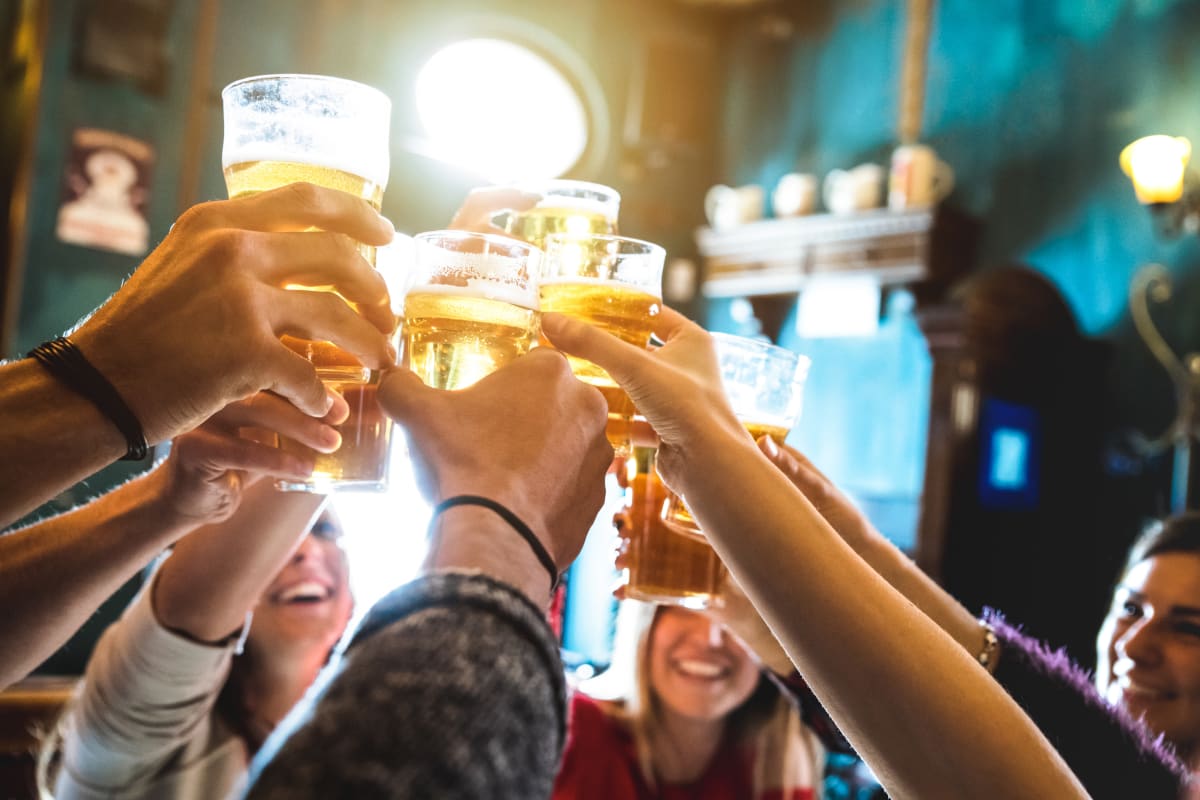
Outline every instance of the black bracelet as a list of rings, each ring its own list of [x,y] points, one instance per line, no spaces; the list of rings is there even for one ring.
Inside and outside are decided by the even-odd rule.
[[[113,385],[87,360],[77,346],[65,336],[39,344],[28,355],[37,361],[54,377],[93,403],[116,427],[126,440],[127,451],[122,460],[140,461],[147,457],[148,445],[140,422]]]
[[[482,496],[472,495],[458,495],[443,500],[434,508],[430,523],[430,531],[443,512],[452,507],[464,505],[474,505],[487,508],[495,512],[502,518],[528,543],[538,560],[551,576],[551,592],[556,588],[560,577],[556,564],[544,546],[528,526],[510,510],[498,502]]]

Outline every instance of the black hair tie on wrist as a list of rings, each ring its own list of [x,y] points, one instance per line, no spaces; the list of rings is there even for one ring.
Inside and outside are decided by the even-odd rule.
[[[434,508],[430,523],[431,528],[442,513],[448,509],[456,506],[473,505],[490,509],[501,517],[527,542],[536,557],[549,574],[551,579],[551,592],[556,588],[560,577],[555,562],[545,547],[527,525],[511,511],[500,503],[482,496],[472,495],[456,495],[443,500]]]
[[[140,422],[113,385],[87,360],[77,346],[66,337],[60,337],[38,345],[28,355],[37,361],[55,378],[93,403],[116,427],[126,440],[127,451],[121,460],[141,461],[147,457],[148,445]]]

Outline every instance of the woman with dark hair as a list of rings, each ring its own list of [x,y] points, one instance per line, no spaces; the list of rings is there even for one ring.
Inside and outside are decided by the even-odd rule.
[[[1200,512],[1189,512],[1150,524],[1131,548],[1097,639],[1096,688],[1111,705],[1125,710],[1167,741],[1194,772],[1200,765]]]
[[[46,754],[59,753],[53,796],[60,798],[223,798],[244,781],[249,761],[278,723],[307,691],[345,630],[353,609],[346,560],[337,542],[341,531],[335,517],[323,511],[324,496],[276,491],[269,480],[260,480],[247,489],[238,509],[228,520],[204,527],[179,542],[160,564],[123,616],[104,633]]]

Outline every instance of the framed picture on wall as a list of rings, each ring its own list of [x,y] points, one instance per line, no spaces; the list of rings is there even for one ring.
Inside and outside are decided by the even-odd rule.
[[[77,73],[85,76],[131,81],[148,93],[163,95],[167,84],[169,61],[167,37],[174,0],[86,0],[80,7],[74,63]]]
[[[65,170],[62,202],[58,214],[56,232],[59,239],[68,243],[135,256],[145,255],[149,248],[149,229],[147,210],[150,177],[155,155],[153,147],[147,143],[122,134],[91,128],[80,128],[73,132]]]

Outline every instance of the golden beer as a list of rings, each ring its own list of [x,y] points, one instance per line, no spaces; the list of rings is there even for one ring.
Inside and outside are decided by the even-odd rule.
[[[274,189],[291,183],[306,182],[347,193],[368,201],[377,211],[381,209],[383,197],[383,187],[363,177],[341,170],[313,164],[270,160],[256,160],[235,163],[223,168],[229,197],[233,199],[255,193]]]
[[[636,599],[681,605],[693,608],[705,608],[719,603],[725,568],[713,549],[703,539],[675,532],[665,524],[661,516],[661,508],[669,493],[654,469],[655,448],[634,447],[630,463],[631,471],[628,512],[630,528],[629,534],[627,595]]]
[[[572,277],[544,280],[539,289],[540,303],[542,312],[557,312],[598,327],[627,342],[643,348],[649,343],[654,321],[661,309],[661,299],[639,289],[607,280]],[[610,420],[609,431],[618,441],[612,443],[620,449],[629,447],[628,421],[635,411],[632,401],[604,369],[587,360],[568,355],[568,360],[574,374],[581,380],[598,388],[608,403]]]
[[[454,390],[466,387],[529,351],[537,340],[539,329],[538,311],[501,300],[479,296],[476,290],[468,286],[433,284],[414,289],[407,294],[404,308],[403,363],[428,385],[440,389]]]
[[[342,436],[342,445],[333,453],[322,453],[280,436],[280,449],[312,458],[316,465],[310,481],[279,481],[280,489],[327,491],[335,484],[344,487],[379,488],[385,477],[391,434],[391,422],[377,405],[376,394],[379,374],[362,366],[351,354],[329,342],[305,340],[285,335],[284,344],[313,363],[322,382],[345,398],[350,407],[350,416],[337,429]],[[348,172],[312,164],[282,161],[260,160],[235,163],[224,169],[229,198],[237,198],[303,181],[342,191],[367,200],[377,211],[382,207],[383,189],[378,184]],[[374,266],[375,248],[359,245],[360,252]]]
[[[548,235],[559,233],[581,238],[594,234],[612,234],[617,232],[617,220],[601,210],[582,202],[578,205],[540,206],[510,216],[505,227],[507,233],[544,249]]]
[[[667,498],[662,507],[662,517],[672,529],[677,532],[703,538],[703,534],[683,499],[667,489]],[[743,425],[752,438],[757,442],[762,436],[768,436],[781,446],[791,430],[779,424],[743,421]]]
[[[344,488],[349,488],[360,482],[372,484],[381,479],[380,464],[386,465],[391,441],[391,422],[377,402],[377,382],[368,382],[371,371],[361,367],[347,366],[343,367],[318,367],[317,374],[324,384],[340,394],[347,401],[350,411],[345,422],[335,427],[342,436],[342,443],[335,453],[323,453],[281,436],[279,446],[283,451],[313,458],[315,463],[312,479],[302,482],[280,481],[280,489],[327,491],[335,482]]]

